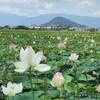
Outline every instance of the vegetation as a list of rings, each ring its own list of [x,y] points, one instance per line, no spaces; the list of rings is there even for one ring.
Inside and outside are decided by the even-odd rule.
[[[21,25],[17,26],[16,25],[15,29],[26,29],[24,30],[30,29],[28,27]]]
[[[16,30],[12,29],[14,30],[0,30],[0,85],[6,85],[10,81],[14,83],[22,83],[23,85],[23,92],[14,96],[15,97],[10,97],[3,95],[1,88],[0,91],[0,100],[2,99],[6,99],[13,100],[11,99],[18,100],[23,100],[21,99],[28,100],[33,100],[31,94],[33,90],[34,94],[34,100],[100,100],[100,93],[99,95],[100,90],[98,87],[100,83],[100,33],[96,32],[76,32],[70,31],[72,32],[66,31],[54,31],[50,30],[46,31],[42,31],[36,30],[38,31],[28,30]],[[29,70],[28,70],[23,73],[18,73],[14,71],[15,67],[13,62],[19,61],[19,54],[21,47],[28,47],[26,46],[31,45],[35,52],[36,51],[43,51],[44,54],[46,58],[46,59],[42,62],[51,66],[51,68],[49,71],[42,73],[36,70],[32,71],[31,76],[32,82],[31,86],[32,85],[33,87],[31,89],[30,82],[30,77]],[[61,85],[54,83],[56,79],[52,77],[58,75],[60,73],[54,74],[58,72],[62,73],[64,80]],[[76,58],[74,59],[70,56],[73,52]],[[62,76],[59,78],[62,79]],[[56,80],[57,83],[59,81],[57,80]],[[62,47],[62,43],[64,43],[63,45]]]

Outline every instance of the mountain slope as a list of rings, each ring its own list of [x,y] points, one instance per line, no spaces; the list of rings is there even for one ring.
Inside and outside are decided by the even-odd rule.
[[[57,26],[65,28],[68,27],[81,27],[82,25],[76,23],[66,18],[62,17],[56,17],[54,18],[48,22],[44,24],[40,25],[40,26],[44,27],[53,26]]]
[[[47,22],[55,17],[62,16],[60,17],[64,17],[73,21],[82,25],[94,27],[100,27],[100,17],[94,17],[80,16],[73,15],[61,14],[44,14],[36,16],[30,17],[20,16],[12,14],[4,13],[0,13],[0,26],[9,25],[26,25],[27,26],[35,24],[39,25],[43,24]]]
[[[45,23],[54,18],[55,17],[59,16],[67,18],[73,21],[82,25],[93,27],[100,27],[100,17],[96,17],[82,16],[73,15],[61,14],[45,14],[41,15],[32,17],[30,18],[33,19],[34,23],[36,21],[38,25],[41,24]]]

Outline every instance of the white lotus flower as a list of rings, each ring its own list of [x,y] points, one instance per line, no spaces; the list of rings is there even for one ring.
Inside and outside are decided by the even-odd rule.
[[[75,53],[71,53],[70,57],[69,55],[69,60],[76,61],[79,57],[80,56]]]
[[[22,92],[23,88],[23,87],[22,83],[19,84],[8,82],[7,87],[6,87],[2,85],[1,87],[4,94],[5,95],[10,96],[14,96],[19,93]]]
[[[50,66],[45,64],[40,64],[40,62],[44,60],[44,56],[42,51],[38,52],[35,54],[35,53],[31,46],[27,46],[29,47],[26,47],[25,51],[23,48],[21,48],[20,53],[20,60],[22,61],[18,62],[15,62],[14,64],[16,68],[15,71],[18,72],[23,72],[30,68],[30,66],[33,70],[33,68],[41,72],[48,71],[50,68]]]
[[[18,72],[23,72],[30,68],[33,64],[33,58],[35,54],[35,53],[31,46],[27,46],[25,50],[22,48],[21,47],[20,54],[20,61],[19,62],[15,62],[14,64],[16,68],[15,71]]]

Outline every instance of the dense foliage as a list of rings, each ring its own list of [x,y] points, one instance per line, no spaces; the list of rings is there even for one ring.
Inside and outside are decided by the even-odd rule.
[[[47,100],[58,100],[59,98],[62,100],[98,100],[100,99],[100,95],[96,89],[100,83],[100,33],[80,32],[59,31],[42,31],[22,30],[0,30],[0,84],[7,84],[8,80],[13,82],[18,83],[22,82],[24,86],[23,92],[19,94],[14,97],[15,100],[23,100],[21,99],[28,100],[32,100],[31,91],[29,80],[29,76],[28,72],[27,72],[21,74],[14,72],[15,65],[12,63],[19,60],[19,52],[21,47],[26,47],[27,45],[31,45],[35,51],[43,51],[45,56],[46,56],[46,60],[44,62],[50,65],[51,66],[51,70],[45,73],[42,73],[35,71],[32,73],[33,85],[33,89],[35,96],[35,100],[44,100],[45,90],[45,86],[47,90]],[[64,86],[60,89],[61,95],[59,95],[59,89],[53,87],[50,83],[54,75],[57,71],[61,72],[63,74],[65,81]],[[80,56],[79,57],[77,62],[71,61],[70,62],[69,57],[71,53],[75,53]],[[59,45],[60,37],[62,39],[66,47],[66,48],[62,49],[58,48],[58,43]],[[3,96],[2,91],[0,93],[1,97],[5,98],[7,96]],[[44,82],[47,81],[47,83]]]

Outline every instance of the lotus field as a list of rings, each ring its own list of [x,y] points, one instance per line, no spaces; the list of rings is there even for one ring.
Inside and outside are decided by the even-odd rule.
[[[61,30],[60,31],[42,30],[0,30],[0,100],[100,100],[100,33],[98,32],[77,32]]]

